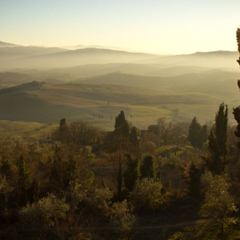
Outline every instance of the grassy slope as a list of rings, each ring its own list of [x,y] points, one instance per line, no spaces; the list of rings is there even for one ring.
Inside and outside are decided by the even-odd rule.
[[[34,122],[14,121],[0,120],[0,133],[1,137],[12,137],[16,138],[21,137],[39,138],[41,137],[46,138],[52,131],[56,129],[58,125],[54,124],[46,124]]]
[[[208,93],[187,92],[183,93],[156,89],[132,87],[128,86],[96,84],[62,84],[58,85],[42,84],[36,87],[36,83],[30,83],[0,91],[0,104],[1,120],[37,122],[52,124],[58,123],[60,119],[64,117],[69,121],[83,120],[88,121],[93,124],[98,124],[109,130],[113,129],[115,116],[123,109],[128,120],[141,129],[146,129],[148,125],[155,124],[158,117],[165,117],[169,120],[174,121],[189,121],[196,115],[200,121],[212,120],[219,104],[221,103],[223,96],[212,95]]]

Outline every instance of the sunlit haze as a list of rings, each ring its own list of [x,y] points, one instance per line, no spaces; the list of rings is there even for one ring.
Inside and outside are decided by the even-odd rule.
[[[23,45],[60,46],[64,46],[87,45],[85,46],[98,45],[104,47],[115,47],[121,49],[143,52],[163,54],[176,54],[191,53],[201,51],[230,50],[235,52],[236,48],[235,30],[240,26],[239,19],[240,0],[204,0],[200,1],[178,0],[167,1],[159,0],[153,0],[149,1],[143,0],[94,0],[53,0],[49,1],[45,0],[40,1],[24,0],[0,0],[0,13],[1,17],[0,26],[0,41]]]

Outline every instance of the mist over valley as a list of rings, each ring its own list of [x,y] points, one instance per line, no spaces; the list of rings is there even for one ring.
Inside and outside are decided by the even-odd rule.
[[[63,116],[69,121],[83,120],[95,124],[100,125],[110,130],[113,128],[115,116],[123,109],[130,122],[141,129],[147,129],[148,125],[155,124],[158,118],[163,117],[170,121],[190,121],[195,115],[203,123],[213,118],[218,105],[223,102],[231,108],[237,105],[239,98],[236,83],[238,76],[238,68],[236,63],[237,52],[224,51],[206,52],[198,52],[193,54],[179,55],[159,55],[100,48],[83,48],[71,50],[51,47],[22,46],[8,43],[0,42],[0,59],[1,63],[0,82],[1,86],[0,99],[1,120],[31,122],[35,122],[47,124],[57,124]],[[229,121],[233,123],[232,116]]]

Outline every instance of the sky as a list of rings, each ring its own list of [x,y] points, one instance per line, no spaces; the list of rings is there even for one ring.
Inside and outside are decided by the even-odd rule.
[[[98,45],[105,47],[112,47],[139,52],[155,53],[160,54],[183,54],[221,50],[225,50],[236,51],[237,47],[235,33],[237,28],[240,27],[240,0],[0,0],[0,41],[18,44],[22,45],[47,46],[51,47],[55,46]]]

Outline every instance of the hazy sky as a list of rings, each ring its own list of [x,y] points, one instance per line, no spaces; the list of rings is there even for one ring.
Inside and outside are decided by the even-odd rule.
[[[0,41],[2,41],[25,45],[63,46],[80,45],[95,45],[110,46],[144,52],[150,52],[164,54],[170,54],[191,53],[199,51],[230,50],[237,50],[235,34],[237,28],[240,27],[240,0],[0,0]]]

